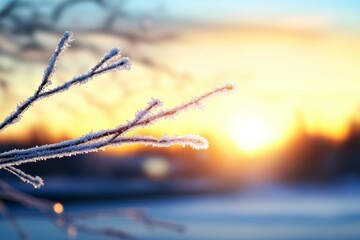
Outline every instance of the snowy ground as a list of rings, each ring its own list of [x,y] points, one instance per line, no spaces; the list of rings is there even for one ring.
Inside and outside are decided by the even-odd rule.
[[[187,229],[186,233],[180,234],[161,229],[151,229],[122,219],[94,220],[87,222],[99,226],[107,226],[118,227],[127,231],[140,239],[163,240],[181,239],[191,240],[274,239],[325,239],[337,239],[341,240],[352,239],[360,239],[360,182],[348,181],[325,186],[269,186],[241,191],[233,194],[204,196],[163,198],[143,200],[109,201],[100,201],[88,203],[78,202],[68,202],[64,204],[67,211],[71,212],[100,209],[107,209],[123,207],[138,207],[147,208],[150,214],[154,217],[184,224]],[[66,234],[61,232],[44,218],[39,215],[27,212],[23,209],[12,209],[19,218],[21,223],[27,230],[32,239],[67,239]],[[1,218],[0,225],[0,239],[18,239],[7,223]],[[83,234],[79,234],[76,239],[104,239]]]

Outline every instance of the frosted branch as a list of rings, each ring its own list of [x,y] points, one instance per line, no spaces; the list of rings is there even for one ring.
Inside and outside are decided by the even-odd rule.
[[[43,90],[46,85],[50,84],[51,77],[55,70],[56,64],[61,54],[68,46],[71,40],[72,33],[67,31],[63,35],[57,47],[48,64],[48,66],[45,71],[44,74],[42,82],[35,93],[35,97],[36,96]]]
[[[53,158],[59,158],[71,156],[79,154],[83,154],[92,152],[96,152],[100,149],[105,149],[105,147],[113,147],[118,146],[122,144],[134,144],[134,143],[146,145],[150,145],[156,147],[168,147],[174,145],[189,146],[197,150],[202,149],[206,149],[208,146],[207,140],[200,136],[192,135],[188,135],[184,136],[164,136],[159,139],[150,136],[126,137],[119,137],[110,141],[111,140],[105,140],[93,142],[87,142],[83,144],[79,145],[73,145],[56,149],[55,148],[48,150],[37,151],[36,148],[28,154],[23,154],[17,155],[11,158],[4,159],[0,159],[0,167],[7,167],[31,162],[35,162],[41,160],[45,160]]]
[[[87,233],[89,234],[103,236],[117,239],[122,240],[136,240],[138,239],[134,237],[122,230],[113,228],[106,228],[108,227],[101,228],[93,227],[89,225],[80,224],[76,223],[72,223],[71,225],[74,230],[77,231]]]
[[[69,44],[72,33],[70,32],[65,32],[62,37],[57,46],[53,55],[52,56],[44,73],[43,79],[34,94],[24,101],[17,106],[17,110],[10,114],[0,125],[0,132],[8,126],[13,124],[18,121],[24,112],[35,102],[43,98],[45,98],[57,93],[64,91],[77,84],[82,84],[93,78],[93,77],[113,70],[117,70],[130,69],[130,59],[123,57],[122,59],[119,55],[119,49],[113,49],[107,54],[87,73],[74,78],[71,80],[59,86],[49,90],[45,92],[45,87],[50,84],[50,79],[55,70],[56,64],[62,53],[66,48]],[[118,57],[117,61],[113,62],[108,65],[104,66],[108,61],[114,58],[114,57]]]
[[[1,199],[0,201],[0,212],[4,217],[11,225],[21,240],[27,240],[28,238],[28,237],[25,231],[8,209],[5,204]]]
[[[185,227],[181,224],[174,223],[151,218],[147,213],[146,209],[136,208],[118,208],[120,209],[101,210],[89,211],[77,213],[66,214],[65,218],[70,221],[81,221],[91,219],[104,219],[118,217],[125,217],[136,222],[139,222],[149,227],[160,227],[172,231],[181,232],[185,232]]]
[[[47,200],[41,199],[41,200],[30,195],[21,192],[12,187],[4,181],[0,180],[0,190],[1,188],[0,194],[0,198],[13,201],[18,202],[28,207],[33,207],[43,212],[50,211],[48,210],[52,209],[53,204],[54,203]]]
[[[72,140],[65,141],[58,143],[48,145],[38,146],[33,148],[18,150],[14,150],[4,153],[0,153],[0,167],[1,169],[6,162],[6,159],[9,159],[22,156],[22,158],[26,158],[34,154],[34,152],[42,152],[58,150],[64,149],[68,147],[75,146],[89,142],[87,143],[105,138],[112,137],[108,142],[120,135],[124,133],[131,128],[132,128],[141,120],[157,107],[163,105],[160,101],[156,99],[152,99],[148,104],[148,105],[145,109],[138,112],[135,117],[134,120],[125,125],[121,125],[113,129],[106,130],[102,130],[95,133],[90,133],[79,138]]]
[[[135,143],[142,144],[146,146],[161,147],[169,147],[174,145],[189,146],[194,149],[198,150],[203,149],[207,149],[208,147],[208,143],[206,139],[200,136],[196,135],[192,135],[188,134],[190,135],[180,136],[162,136],[162,137],[158,139],[154,137],[150,136],[127,137],[117,139],[117,140],[113,141],[114,144],[131,144]]]
[[[107,62],[111,59],[118,55],[120,52],[121,51],[117,48],[115,48],[111,50],[106,54],[104,56],[99,62],[99,63],[94,66],[94,67],[89,71],[93,73],[97,70]]]
[[[32,197],[32,196],[21,192],[13,188],[3,181],[0,180],[0,199],[9,200],[15,202],[19,203],[28,207],[34,208],[47,216],[50,221],[53,221],[58,228],[65,231],[72,230],[72,233],[76,234],[77,232],[88,233],[99,236],[120,239],[135,239],[133,236],[120,229],[108,227],[108,228],[95,227],[90,225],[84,224],[85,221],[102,218],[103,219],[124,217],[130,220],[138,222],[150,227],[160,227],[172,231],[181,232],[185,232],[185,227],[180,224],[164,221],[152,218],[142,209],[133,209],[129,208],[121,209],[111,209],[82,212],[70,213],[66,212],[63,208],[60,212],[55,210],[55,206],[59,205],[62,206],[61,203],[57,203],[44,199]],[[0,200],[0,211],[13,226],[18,234],[22,239],[26,239],[26,235],[25,233],[15,220],[7,209],[4,203]]]
[[[52,144],[25,149],[16,149],[8,152],[0,153],[0,167],[12,173],[25,182],[31,184],[37,188],[43,185],[42,179],[38,176],[34,177],[14,167],[21,164],[54,158],[60,158],[73,155],[94,152],[107,147],[113,147],[125,144],[138,144],[149,145],[155,147],[168,147],[174,145],[189,146],[194,149],[205,149],[209,146],[207,140],[200,136],[195,135],[175,136],[164,136],[158,139],[151,136],[126,137],[124,134],[139,127],[144,127],[154,123],[158,120],[170,118],[186,110],[193,108],[201,107],[203,101],[218,94],[231,92],[235,89],[234,85],[228,84],[217,88],[187,102],[166,110],[158,110],[155,114],[154,111],[163,105],[158,99],[152,99],[143,110],[137,112],[133,120],[129,121],[125,124],[111,129],[103,130],[94,133],[90,133],[75,139]],[[34,94],[18,106],[17,110],[4,120],[0,125],[0,131],[17,121],[21,116],[34,102],[69,89],[75,85],[83,84],[90,80],[96,76],[114,70],[130,69],[130,60],[125,57],[121,57],[119,49],[115,48],[111,50],[107,53],[87,72],[51,89],[46,89],[50,82],[60,56],[68,45],[72,34],[69,32],[65,32],[53,54],[45,71],[41,82]]]
[[[38,176],[34,177],[28,174],[27,174],[19,169],[12,166],[7,166],[9,167],[5,167],[5,169],[18,177],[23,181],[26,183],[28,183],[34,186],[34,188],[39,188],[44,185],[42,178],[41,178]]]
[[[201,103],[205,100],[212,97],[217,95],[222,94],[233,92],[236,88],[236,86],[232,84],[226,84],[226,85],[219,87],[215,88],[211,91],[204,94],[188,102],[182,104],[173,108],[163,111],[162,111],[139,122],[138,125],[147,125],[156,121],[163,118],[168,118],[173,117],[179,113],[192,108],[201,107]]]
[[[91,133],[80,138],[59,143],[21,150],[16,150],[0,154],[0,168],[8,166],[12,166],[30,162],[34,162],[40,160],[45,160],[58,157],[59,158],[66,156],[72,156],[76,154],[82,154],[90,152],[94,152],[105,147],[117,145],[124,143],[135,143],[133,142],[160,147],[164,147],[178,144],[183,145],[187,145],[195,149],[204,149],[208,146],[205,139],[198,137],[196,138],[187,136],[183,138],[178,137],[172,138],[167,137],[159,140],[150,137],[130,138],[126,138],[115,139],[120,135],[131,129],[132,130],[139,126],[143,127],[163,118],[168,118],[193,107],[199,106],[201,102],[211,97],[220,93],[226,93],[234,90],[235,86],[231,85],[224,85],[202,95],[190,101],[165,111],[160,111],[156,114],[148,116],[151,111],[157,106],[161,104],[159,100],[153,100],[148,103],[148,107],[137,114],[134,120],[129,123],[113,129]],[[105,139],[109,137],[109,140]]]

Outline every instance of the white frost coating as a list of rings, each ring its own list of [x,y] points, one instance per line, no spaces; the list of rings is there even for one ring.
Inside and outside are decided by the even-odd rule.
[[[182,136],[164,136],[157,140],[159,141],[153,143],[152,146],[161,147],[165,147],[173,145],[180,145],[185,146],[187,145],[194,149],[198,150],[203,149],[207,149],[208,147],[208,141],[204,138],[198,135],[186,134],[188,135]]]
[[[50,79],[53,73],[56,66],[57,61],[59,58],[61,54],[66,48],[71,40],[72,33],[67,31],[63,35],[49,62],[48,66],[45,70],[43,79],[37,90],[35,92],[33,96],[31,96],[25,101],[21,103],[17,106],[17,110],[9,115],[1,124],[0,122],[0,132],[5,128],[12,124],[16,123],[20,118],[22,113],[28,108],[32,105],[33,102],[40,98],[39,94],[46,86],[50,84]]]
[[[41,178],[38,176],[34,177],[30,175],[25,173],[17,168],[13,167],[14,166],[10,166],[5,168],[8,171],[19,177],[20,179],[26,183],[28,183],[34,186],[34,188],[39,188],[44,185],[42,178]]]
[[[56,64],[62,53],[69,45],[69,43],[71,40],[72,33],[67,31],[63,35],[48,64],[48,66],[45,70],[42,82],[39,87],[35,94],[36,95],[38,95],[46,85],[48,85],[50,82],[51,77],[54,72],[56,65]]]
[[[114,57],[120,54],[120,49],[116,48],[115,48],[111,50],[106,54],[105,54],[101,60],[90,70],[90,72],[94,72],[100,68],[102,66],[108,61]]]
[[[125,137],[118,137],[110,141],[108,140],[104,140],[90,143],[86,143],[79,145],[73,145],[66,147],[55,149],[39,151],[32,151],[31,153],[24,155],[18,155],[14,157],[7,159],[1,159],[0,165],[5,168],[11,166],[18,165],[31,162],[35,162],[41,160],[46,160],[52,158],[61,158],[66,156],[70,156],[92,152],[95,152],[104,147],[112,147],[117,146],[123,144],[137,143],[159,147],[168,147],[174,145],[190,146],[192,148],[197,150],[202,149],[208,149],[208,143],[206,139],[200,136],[196,135],[186,135],[184,136],[164,136],[159,139],[151,136]]]
[[[135,117],[134,122],[137,122],[144,118],[146,116],[153,110],[158,107],[160,107],[162,106],[162,102],[160,100],[156,99],[153,98],[152,100],[148,102],[148,105],[144,110],[138,111]]]
[[[156,114],[145,119],[139,122],[139,125],[143,125],[142,124],[146,125],[150,122],[151,122],[164,118],[170,118],[175,116],[179,113],[192,108],[201,108],[202,106],[202,102],[207,99],[220,94],[228,93],[233,92],[236,88],[236,86],[232,84],[227,84],[222,86],[214,88],[213,90],[202,95],[190,101],[170,109],[162,111],[160,111]]]
[[[215,88],[213,90],[180,105],[166,110],[160,110],[156,113],[153,112],[158,108],[162,106],[162,102],[157,99],[152,99],[144,109],[137,112],[133,120],[129,121],[125,124],[111,129],[103,130],[96,132],[91,132],[79,138],[62,142],[25,149],[15,149],[11,151],[0,153],[0,169],[4,169],[19,177],[23,181],[31,184],[35,187],[39,187],[43,185],[42,179],[38,176],[34,177],[14,167],[21,164],[54,158],[58,158],[97,151],[110,147],[118,146],[122,144],[132,144],[137,143],[159,147],[168,147],[174,145],[190,146],[195,149],[204,149],[208,148],[208,143],[206,139],[200,136],[195,135],[175,136],[164,136],[158,139],[154,137],[150,136],[124,137],[125,133],[139,127],[144,127],[154,123],[158,120],[167,118],[171,118],[184,111],[193,108],[200,108],[203,101],[218,94],[230,92],[234,90],[236,86],[228,84],[223,86]],[[49,62],[48,66],[45,71],[43,79],[35,93],[17,107],[16,111],[9,115],[0,125],[0,132],[6,127],[13,124],[19,120],[24,112],[35,102],[39,100],[64,91],[77,84],[83,84],[90,80],[96,76],[110,71],[117,70],[130,69],[131,64],[129,59],[125,57],[121,57],[119,49],[115,48],[111,50],[101,58],[99,62],[86,73],[76,77],[54,88],[47,90],[45,88],[49,83],[59,57],[70,41],[71,36],[71,32],[65,32]]]

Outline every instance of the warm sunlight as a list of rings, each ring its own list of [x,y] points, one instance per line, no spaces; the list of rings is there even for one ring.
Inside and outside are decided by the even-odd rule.
[[[263,117],[259,115],[245,115],[235,120],[232,124],[231,136],[241,150],[247,153],[253,153],[264,149],[277,142],[279,138],[280,133],[278,128],[270,120]]]

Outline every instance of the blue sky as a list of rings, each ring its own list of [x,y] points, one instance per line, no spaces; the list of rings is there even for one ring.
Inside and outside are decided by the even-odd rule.
[[[225,23],[233,24],[240,23],[265,22],[276,20],[281,20],[285,21],[289,18],[305,19],[310,18],[320,18],[327,21],[331,28],[360,29],[360,1],[352,0],[294,0],[290,1],[280,0],[254,0],[250,1],[244,0],[198,0],[194,1],[172,0],[157,0],[153,1],[135,0],[129,3],[129,8],[138,10],[140,9],[149,10],[158,8],[160,6],[166,9],[166,13],[172,17],[220,24]]]
[[[251,25],[280,26],[288,24],[290,27],[303,24],[307,27],[311,27],[313,23],[317,29],[332,30],[343,30],[360,32],[360,0],[253,0],[151,0],[131,0],[125,2],[125,6],[128,10],[139,13],[149,14],[152,16],[159,14],[159,19],[172,19],[175,21],[161,22],[170,25],[175,22],[191,22],[204,23],[210,25]],[[81,20],[88,22],[93,20],[98,21],[101,19],[101,8],[90,2],[86,4],[76,4],[67,12],[72,13],[82,11]],[[116,0],[109,0],[115,5],[121,2]],[[57,0],[52,0],[53,3],[57,3]],[[0,5],[4,4],[0,1]],[[162,13],[159,9],[163,9]]]

